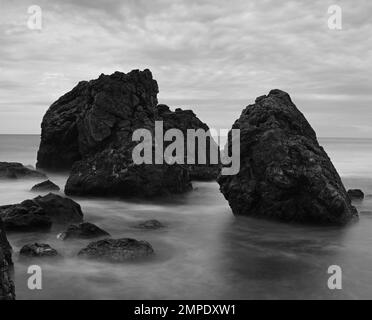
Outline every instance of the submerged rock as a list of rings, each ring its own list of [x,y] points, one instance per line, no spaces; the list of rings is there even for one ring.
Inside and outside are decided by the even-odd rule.
[[[12,279],[12,268],[13,264],[12,259],[12,249],[7,239],[3,223],[0,217],[0,300],[15,300],[15,290],[14,283]]]
[[[42,173],[24,166],[20,163],[8,162],[0,162],[0,180],[1,178],[10,179],[31,178],[46,178],[46,175]]]
[[[363,200],[364,198],[364,194],[362,190],[358,189],[351,189],[347,191],[347,193],[351,200],[352,199],[359,200]]]
[[[49,245],[47,244],[33,243],[35,244],[28,244],[22,247],[23,248],[19,251],[21,256],[30,257],[53,257],[58,256],[58,252]]]
[[[58,186],[49,180],[46,180],[46,181],[39,183],[32,187],[31,191],[58,191],[60,190],[59,186]]]
[[[257,98],[255,104],[247,106],[233,126],[233,129],[240,129],[240,148],[241,164],[239,173],[232,176],[220,176],[218,180],[221,191],[229,202],[234,214],[276,219],[281,221],[305,223],[342,225],[358,217],[357,211],[352,205],[340,178],[326,153],[318,143],[315,133],[303,115],[292,102],[288,94],[279,90],[272,90],[269,95]]]
[[[143,229],[158,229],[166,227],[162,224],[162,223],[157,220],[154,219],[152,220],[145,221],[135,226],[136,228]]]
[[[83,214],[80,205],[70,199],[65,198],[51,193],[42,197],[40,196],[31,200],[26,200],[19,204],[3,206],[0,207],[0,216],[3,220],[6,230],[11,231],[22,231],[49,230],[51,227],[53,222],[63,224],[63,223],[80,222],[83,220]]]
[[[111,236],[107,232],[98,227],[91,223],[86,222],[76,225],[70,225],[66,231],[58,235],[58,238],[62,240],[71,239],[88,239],[101,237],[106,236]]]
[[[155,252],[152,247],[148,242],[135,240],[133,239],[124,238],[122,239],[106,239],[95,242],[90,243],[87,247],[81,250],[78,255],[84,258],[109,261],[110,262],[123,262],[137,259],[146,257],[151,255]]]

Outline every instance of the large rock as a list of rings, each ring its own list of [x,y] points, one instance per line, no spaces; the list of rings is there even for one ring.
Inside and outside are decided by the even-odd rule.
[[[177,165],[172,166],[168,165],[137,165],[130,163],[131,158],[126,157],[126,151],[122,150],[107,150],[93,157],[75,164],[65,187],[65,193],[68,195],[75,195],[82,196],[86,195],[97,196],[142,197],[151,197],[186,192],[192,188],[189,178],[188,171]]]
[[[5,232],[4,226],[0,217],[0,300],[11,300],[15,299],[15,292],[14,283],[12,279],[12,271],[11,269],[13,265],[12,258],[12,249],[7,239]]]
[[[151,128],[153,120],[153,110],[157,103],[158,86],[149,70],[140,71],[135,70],[127,74],[116,72],[111,75],[102,75],[97,79],[90,81],[82,81],[72,90],[53,103],[43,118],[41,140],[38,156],[37,167],[48,169],[70,169],[75,162],[111,147],[115,149],[131,141],[131,134],[134,128]]]
[[[13,179],[28,178],[32,178],[41,179],[46,178],[46,175],[38,171],[26,167],[20,163],[8,162],[0,162],[0,179]]]
[[[205,181],[216,180],[220,170],[219,152],[219,148],[212,136],[207,140],[205,152],[205,164],[198,164],[198,141],[195,141],[195,146],[187,138],[187,131],[191,129],[196,130],[201,129],[205,132],[209,132],[209,128],[207,124],[203,123],[194,113],[192,110],[183,110],[179,108],[173,112],[167,105],[162,104],[157,106],[156,111],[156,121],[163,121],[164,131],[171,129],[177,129],[181,130],[185,138],[184,140],[185,150],[185,157],[184,161],[189,171],[190,179],[193,180]],[[195,160],[195,164],[188,164],[187,155],[192,155]],[[213,153],[218,157],[211,161],[211,148]],[[165,142],[165,147],[168,145]]]
[[[3,220],[6,230],[11,231],[20,231],[49,230],[51,227],[53,222],[61,224],[68,223],[81,222],[83,219],[83,214],[80,205],[68,198],[65,198],[51,193],[42,197],[40,196],[31,200],[26,200],[19,204],[3,206],[0,207],[0,216]]]
[[[91,259],[99,260],[103,260],[111,262],[123,262],[143,258],[151,255],[155,252],[152,247],[148,242],[144,241],[140,241],[132,239],[126,238],[121,239],[106,239],[95,242],[90,243],[87,247],[81,250],[78,254],[81,257]]]
[[[63,96],[52,105],[43,118],[41,142],[39,150],[37,167],[56,170],[65,169],[72,169],[65,188],[66,194],[73,195],[117,196],[134,196],[148,197],[166,194],[187,192],[191,187],[189,171],[188,166],[178,165],[157,164],[135,165],[132,159],[132,150],[140,142],[132,141],[133,132],[137,129],[147,129],[152,133],[153,145],[155,145],[155,137],[154,133],[156,120],[164,120],[166,126],[173,126],[185,130],[189,126],[193,129],[199,126],[203,128],[208,127],[191,112],[187,111],[172,112],[157,108],[158,85],[149,70],[140,71],[134,70],[127,74],[116,72],[111,75],[102,75],[96,80],[80,82],[73,90]],[[202,169],[190,170],[192,178],[209,179],[215,177],[218,170],[217,166],[209,166],[203,174]]]
[[[342,225],[352,220],[358,216],[357,211],[352,205],[340,178],[325,151],[318,143],[315,133],[303,115],[296,107],[287,93],[279,90],[272,90],[268,95],[257,98],[255,104],[247,106],[243,111],[239,119],[233,124],[233,129],[240,129],[241,166],[238,174],[231,176],[220,176],[218,180],[221,191],[229,202],[234,214],[270,218],[290,222]]]

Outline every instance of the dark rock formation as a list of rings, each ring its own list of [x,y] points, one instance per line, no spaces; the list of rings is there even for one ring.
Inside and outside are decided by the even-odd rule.
[[[12,231],[25,232],[41,230],[48,230],[51,228],[52,224],[51,218],[48,216],[44,209],[40,207],[37,203],[32,200],[26,200],[19,204],[4,206],[0,207],[0,217],[4,220],[4,225],[7,231]]]
[[[116,72],[111,75],[102,75],[96,80],[80,82],[74,89],[63,96],[52,105],[43,118],[41,143],[38,154],[37,168],[58,170],[63,169],[71,169],[71,173],[65,188],[66,194],[73,195],[118,196],[138,196],[149,197],[166,194],[181,193],[190,190],[191,186],[189,172],[185,166],[179,165],[169,165],[149,164],[137,165],[132,162],[132,150],[140,142],[132,141],[133,132],[137,129],[146,129],[151,132],[154,140],[155,120],[163,119],[167,125],[176,125],[176,121],[183,121],[175,127],[185,130],[189,124],[193,128],[200,126],[207,127],[190,111],[162,112],[156,109],[158,86],[149,70],[140,71],[134,70],[127,74]],[[209,166],[204,174],[200,168],[191,172],[192,178],[208,179],[216,175],[216,168]]]
[[[34,200],[40,207],[44,209],[47,214],[52,220],[53,222],[62,224],[69,223],[77,223],[83,221],[83,214],[80,205],[74,201],[68,198],[64,198],[64,197],[50,193],[45,196],[40,196],[34,199]]]
[[[24,166],[20,163],[19,163],[0,162],[0,179],[9,179],[30,178],[46,178],[46,175],[42,173]]]
[[[22,247],[23,248],[19,251],[21,256],[30,257],[53,257],[58,256],[58,252],[49,245],[47,244],[33,243],[35,244],[28,244]]]
[[[60,189],[58,186],[49,180],[42,182],[32,187],[31,191],[43,191],[41,192],[48,191],[59,191]]]
[[[11,276],[12,272],[11,268],[12,268],[13,264],[12,259],[12,249],[8,241],[6,236],[5,231],[2,221],[0,217],[0,300],[11,300],[15,299],[15,294],[14,283]]]
[[[173,193],[182,193],[192,189],[187,170],[177,165],[173,166],[165,165],[136,165],[130,162],[129,158],[125,157],[126,152],[118,150],[112,151],[107,150],[94,157],[78,163],[74,165],[70,176],[66,184],[65,191],[66,195],[79,195],[133,197],[135,196],[144,197],[151,197],[165,195]]]
[[[352,199],[359,200],[363,200],[364,198],[364,194],[362,190],[358,189],[351,189],[347,191],[347,193],[351,200]]]
[[[167,105],[159,104],[156,109],[156,121],[163,121],[164,131],[171,129],[179,129],[183,134],[185,138],[184,142],[185,148],[185,159],[184,161],[189,171],[190,179],[204,181],[216,180],[220,170],[219,151],[219,147],[211,136],[207,141],[206,145],[205,164],[198,164],[198,141],[195,141],[195,145],[192,145],[190,141],[187,140],[187,130],[192,129],[196,130],[201,129],[205,132],[209,132],[209,127],[198,118],[197,117],[192,110],[183,110],[178,108],[173,113]],[[188,164],[187,157],[188,154],[192,154],[195,160],[195,164]],[[214,163],[211,159],[211,149],[217,157]],[[164,143],[164,147],[165,147],[172,142]]]
[[[116,72],[111,75],[101,75],[98,79],[90,81],[82,81],[72,90],[53,103],[43,118],[41,142],[39,150],[37,167],[48,169],[70,169],[75,162],[109,148],[116,149],[122,145],[130,142],[133,129],[138,128],[152,128],[153,110],[157,103],[158,86],[149,70],[141,71],[135,70],[127,74]]]
[[[78,255],[84,258],[87,258],[99,260],[103,260],[111,262],[124,262],[129,260],[133,260],[146,257],[151,255],[155,252],[152,247],[148,242],[144,241],[136,241],[138,240],[123,238],[125,239],[106,239],[91,243],[85,248],[80,251]]]
[[[51,193],[43,197],[40,196],[31,200],[26,200],[19,204],[3,206],[0,207],[0,218],[2,218],[7,231],[22,231],[49,230],[51,227],[53,222],[63,224],[63,223],[80,222],[83,220],[83,216],[80,205],[70,199],[65,198]]]
[[[71,239],[89,239],[101,237],[105,237],[110,236],[107,232],[98,227],[91,223],[86,222],[76,225],[70,225],[66,231],[58,235],[58,238],[62,240]]]
[[[356,209],[352,206],[339,176],[326,153],[318,143],[315,133],[303,115],[292,102],[288,94],[279,90],[272,90],[269,95],[257,98],[255,104],[247,106],[233,126],[233,129],[240,129],[240,152],[241,162],[240,171],[237,175],[229,176],[220,176],[218,180],[221,191],[229,202],[234,214],[270,218],[288,222],[343,225],[358,216]]]
[[[147,220],[149,221],[145,221],[135,226],[136,228],[143,229],[153,229],[151,230],[163,228],[165,227],[162,223],[157,220]]]

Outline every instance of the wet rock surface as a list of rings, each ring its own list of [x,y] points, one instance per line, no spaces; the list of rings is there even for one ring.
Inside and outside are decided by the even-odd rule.
[[[58,186],[51,181],[50,180],[46,180],[46,181],[39,183],[32,187],[31,191],[58,191],[60,190],[59,186]]]
[[[358,217],[357,211],[352,205],[340,178],[337,172],[326,153],[318,143],[315,133],[303,115],[296,107],[287,93],[279,90],[272,90],[268,95],[257,98],[255,104],[247,106],[232,127],[240,130],[241,165],[239,174],[231,176],[220,176],[218,180],[221,191],[227,199],[234,214],[274,219],[286,222],[307,223],[325,225],[343,225]]]
[[[67,230],[58,235],[58,238],[62,240],[73,239],[89,239],[101,237],[105,237],[110,236],[109,233],[100,228],[92,223],[85,222],[77,225],[70,225]]]
[[[24,257],[53,257],[58,256],[58,252],[49,245],[47,244],[37,243],[33,243],[35,244],[28,244],[23,246],[20,251],[20,255]]]
[[[7,231],[21,231],[26,232],[40,230],[49,230],[54,222],[61,224],[68,223],[81,222],[83,219],[83,214],[80,205],[68,198],[65,198],[51,193],[45,196],[39,196],[31,200],[26,200],[19,204],[3,206],[0,207],[0,217],[3,219],[4,225]]]
[[[15,299],[15,290],[14,283],[12,279],[12,268],[13,264],[12,259],[12,249],[7,239],[4,226],[2,221],[0,217],[0,300],[11,300]]]
[[[10,162],[0,162],[0,179],[11,179],[32,178],[46,178],[46,175],[38,171],[29,168],[25,166],[20,163]]]
[[[122,239],[106,239],[95,242],[90,243],[87,247],[81,250],[78,255],[83,258],[98,260],[102,260],[112,262],[122,262],[135,260],[147,257],[153,255],[154,251],[152,247],[148,242],[135,240],[135,239],[124,238]]]

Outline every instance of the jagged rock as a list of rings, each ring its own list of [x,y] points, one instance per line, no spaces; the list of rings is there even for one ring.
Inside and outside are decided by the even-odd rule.
[[[53,257],[58,256],[58,252],[49,245],[47,244],[33,243],[35,244],[28,244],[22,247],[20,251],[20,255],[22,256],[29,257]]]
[[[31,191],[58,191],[60,190],[59,186],[58,186],[49,180],[42,182],[32,187]]]
[[[53,103],[43,118],[41,142],[38,154],[37,167],[49,169],[70,169],[75,162],[111,147],[115,149],[123,144],[131,143],[131,134],[134,128],[151,128],[153,120],[153,110],[157,103],[158,86],[149,70],[134,70],[127,74],[116,72],[111,75],[101,74],[100,78],[90,81],[82,81],[72,90]]]
[[[6,162],[0,162],[0,179],[10,179],[31,178],[46,178],[46,175],[42,173],[24,166],[20,163]]]
[[[101,237],[106,236],[111,236],[107,232],[98,227],[91,223],[86,222],[76,225],[70,225],[66,231],[58,235],[58,239],[64,240],[69,239],[88,239]]]
[[[135,240],[133,239],[124,238],[122,239],[106,239],[95,242],[90,243],[87,247],[81,250],[78,255],[84,258],[109,261],[112,262],[124,262],[129,260],[133,260],[146,257],[151,255],[155,252],[152,247],[148,242]]]
[[[157,220],[153,219],[155,220],[151,220],[145,221],[135,226],[136,228],[143,229],[158,229],[166,227],[163,224]]]
[[[221,191],[229,202],[234,214],[270,218],[290,222],[343,225],[357,217],[357,211],[352,205],[340,178],[326,153],[318,143],[315,133],[303,115],[292,102],[288,94],[279,90],[272,90],[269,95],[257,98],[255,104],[247,106],[233,126],[233,129],[240,129],[240,150],[241,164],[239,173],[232,176],[220,176],[218,180]]]
[[[363,200],[364,198],[364,194],[362,190],[358,189],[351,189],[347,191],[347,193],[351,200],[352,199],[359,200]]]
[[[205,181],[216,180],[220,170],[219,152],[219,148],[212,136],[208,141],[207,139],[206,150],[206,164],[198,164],[198,142],[196,141],[194,146],[187,139],[187,130],[192,129],[196,130],[201,129],[205,132],[209,132],[209,128],[207,124],[203,123],[194,113],[192,110],[183,110],[179,108],[173,112],[167,105],[161,104],[156,107],[155,117],[157,121],[163,121],[164,127],[164,131],[171,129],[177,129],[181,130],[185,138],[184,142],[185,148],[185,163],[189,171],[190,180],[196,180]],[[187,153],[191,153],[196,161],[196,164],[187,164]],[[211,149],[213,150],[217,157],[214,162],[210,159]],[[164,148],[170,143],[172,142],[164,143]]]
[[[133,132],[137,129],[146,129],[151,132],[154,140],[155,121],[163,118],[166,125],[173,125],[184,130],[189,126],[194,129],[199,126],[208,128],[192,112],[179,110],[175,112],[159,111],[162,107],[156,109],[157,103],[158,86],[149,70],[140,71],[134,70],[127,74],[116,72],[111,75],[102,75],[96,80],[80,82],[74,89],[63,96],[51,106],[43,118],[41,142],[38,154],[37,168],[54,169],[72,169],[65,187],[66,194],[73,195],[117,196],[133,196],[150,197],[160,195],[185,192],[191,189],[189,170],[193,178],[207,179],[215,177],[218,168],[210,166],[202,174],[202,169],[190,170],[184,165],[151,164],[135,165],[132,158],[132,150],[140,142],[132,141]]]
[[[15,299],[15,292],[14,283],[12,279],[12,271],[11,269],[13,265],[12,258],[12,249],[7,239],[3,223],[0,217],[0,300],[11,300]]]
[[[64,198],[60,196],[51,193],[43,197],[39,196],[31,200],[26,200],[19,204],[3,206],[0,207],[0,216],[3,220],[5,227],[7,231],[20,231],[49,230],[51,227],[53,222],[63,224],[63,223],[80,222],[83,220],[83,216],[80,205],[68,198]]]

